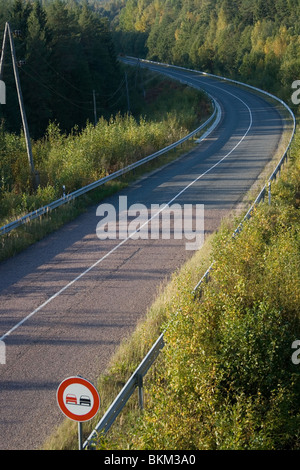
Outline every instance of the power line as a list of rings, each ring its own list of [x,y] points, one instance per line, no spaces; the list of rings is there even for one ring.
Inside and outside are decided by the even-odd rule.
[[[124,96],[124,91],[122,91],[122,93],[117,100],[118,101],[116,101],[112,104],[108,106],[112,109],[120,102],[120,101]]]
[[[42,86],[47,89],[52,93],[63,99],[71,104],[76,107],[82,110],[91,112],[95,112],[95,107],[91,108],[85,107],[80,104],[88,103],[92,103],[92,100],[85,102],[78,101],[76,102],[65,96],[45,83],[41,80],[29,73],[25,68],[21,68],[22,72],[30,78],[34,80]],[[113,103],[112,104],[108,104],[109,108],[113,109],[120,101],[123,98],[124,94],[124,89],[121,94],[117,100]],[[123,86],[125,82],[125,79],[124,79],[118,89],[114,94],[114,95],[121,90],[121,85]],[[33,70],[35,70],[31,67],[28,67]],[[37,75],[41,78],[38,74]]]
[[[81,92],[82,94],[82,90],[81,90],[72,83],[70,82],[55,69],[43,56],[38,53],[39,57],[42,58],[42,59],[56,74],[57,75],[63,80],[70,86],[75,90]]]
[[[50,92],[55,94],[61,98],[69,102],[75,106],[85,111],[94,111],[94,108],[89,108],[80,105],[85,104],[92,104],[92,100],[86,101],[82,101],[71,99],[62,94],[49,85],[45,83],[44,79],[41,75],[36,72],[36,70],[27,63],[25,68],[30,68],[34,73],[37,77],[35,77],[28,72],[22,68],[22,71],[31,78],[32,78],[50,91]],[[107,106],[112,109],[118,104],[124,95],[124,90],[118,99],[112,104],[108,102],[115,97],[117,93],[121,91],[125,83],[125,78],[123,78],[117,89],[105,100]],[[94,95],[99,96],[98,92]],[[38,76],[40,80],[38,80]],[[104,95],[99,95],[102,96]]]
[[[93,108],[87,108],[79,105],[71,100],[67,97],[58,92],[42,82],[28,72],[24,69],[22,69],[22,72],[29,77],[34,80],[42,86],[47,89],[52,93],[55,94],[64,100],[68,102],[74,106],[80,109],[87,111],[93,111]]]
[[[110,101],[120,90],[123,86],[125,82],[125,80],[124,78],[121,82],[121,83],[118,88],[110,97],[106,99],[106,101]]]
[[[81,92],[79,93],[84,93],[88,94],[88,92],[85,92],[77,87],[72,83],[70,82],[53,67],[38,51],[37,53],[42,60],[55,72],[57,76],[58,76],[63,80],[70,86],[75,90]],[[111,100],[120,89],[123,85],[124,83],[124,79],[123,79],[117,89],[111,94],[101,94],[98,92],[97,91],[97,95],[103,97],[101,98],[106,98],[106,100]]]
[[[40,80],[41,82],[39,83],[44,84],[45,87],[49,88],[50,92],[52,89],[53,93],[59,93],[52,87],[47,83],[45,82],[44,77],[43,77],[39,74],[38,74],[34,68],[29,65],[31,64],[26,63],[26,68],[28,68],[29,67]],[[91,103],[91,100],[87,101],[85,101],[73,100],[80,104],[84,104]],[[26,70],[22,68],[23,72],[24,71]]]

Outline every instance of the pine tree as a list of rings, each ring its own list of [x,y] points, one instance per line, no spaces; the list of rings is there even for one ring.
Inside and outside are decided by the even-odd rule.
[[[36,1],[30,14],[27,21],[26,50],[26,64],[20,70],[20,76],[23,78],[24,88],[23,92],[28,111],[27,116],[30,130],[33,137],[39,137],[44,131],[52,117],[51,108],[51,93],[49,87],[51,83],[51,75],[49,67],[47,63],[49,59],[50,54],[47,42],[49,38],[49,32],[46,26],[46,15],[39,2]]]
[[[62,129],[69,130],[75,123],[80,126],[84,125],[89,116],[89,112],[91,108],[91,103],[87,103],[87,98],[82,91],[84,86],[87,67],[86,62],[80,42],[80,31],[75,12],[67,8],[66,4],[61,0],[56,0],[47,7],[47,24],[51,31],[51,40],[49,45],[51,50],[50,60],[50,64],[52,68],[52,85],[53,93],[52,100],[53,116],[61,125]]]

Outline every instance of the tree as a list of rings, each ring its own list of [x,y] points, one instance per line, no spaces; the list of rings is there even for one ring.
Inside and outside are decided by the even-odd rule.
[[[75,13],[67,8],[65,4],[62,0],[56,0],[47,7],[47,24],[51,31],[51,39],[49,45],[51,52],[49,60],[52,71],[52,95],[53,117],[60,122],[62,129],[69,130],[71,121],[83,125],[88,117],[91,104],[87,102],[87,98],[82,91],[84,86],[87,69],[87,65],[80,42],[80,33]]]
[[[21,36],[15,34],[15,44],[17,60],[26,60],[26,64],[19,68],[21,84],[30,132],[35,139],[42,136],[46,129],[50,120],[58,122],[62,130],[69,132],[76,124],[80,128],[85,126],[86,122],[94,119],[93,108],[93,89],[98,93],[100,103],[99,114],[110,112],[103,97],[111,95],[119,85],[121,80],[119,67],[107,19],[92,10],[86,0],[80,2],[73,0],[66,1],[58,0],[43,3],[38,0],[6,0],[10,3],[9,17],[4,19],[10,21],[12,30],[21,30]],[[19,131],[21,127],[16,91],[9,52],[5,58],[5,82],[7,86],[7,106],[1,108],[1,117],[5,118],[6,127],[10,130]]]
[[[89,9],[86,2],[79,13],[78,22],[80,29],[80,43],[87,65],[86,77],[84,90],[86,94],[91,96],[94,89],[100,99],[100,112],[105,114],[106,110],[106,105],[105,98],[109,97],[117,88],[121,80],[119,65],[118,65],[115,51],[108,25],[107,19],[100,17]]]
[[[36,137],[41,136],[52,117],[51,106],[51,92],[49,87],[51,83],[51,75],[49,67],[47,64],[50,54],[48,47],[48,42],[50,34],[46,25],[46,15],[39,2],[36,1],[30,14],[27,21],[26,50],[26,64],[20,70],[20,74],[24,87],[24,101],[26,102],[28,111],[27,115],[31,136]]]

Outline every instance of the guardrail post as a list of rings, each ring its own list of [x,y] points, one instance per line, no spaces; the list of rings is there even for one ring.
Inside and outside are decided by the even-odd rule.
[[[142,411],[144,407],[143,390],[143,376],[140,374],[138,374],[137,378],[138,388],[139,406]]]
[[[268,193],[269,205],[271,205],[271,181],[269,181],[268,184]]]

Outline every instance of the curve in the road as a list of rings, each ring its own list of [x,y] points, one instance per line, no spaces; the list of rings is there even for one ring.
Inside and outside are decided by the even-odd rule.
[[[0,431],[0,448],[33,449],[39,447],[52,429],[63,419],[56,403],[56,388],[66,376],[80,374],[93,382],[106,366],[121,340],[134,329],[138,320],[143,317],[154,299],[159,285],[187,260],[191,253],[185,251],[184,240],[134,240],[130,237],[118,242],[111,240],[100,241],[96,235],[97,211],[93,208],[76,220],[17,256],[0,264],[0,319],[1,337],[7,345],[7,363],[0,366],[0,398],[1,408]],[[223,114],[219,125],[211,135],[186,156],[132,185],[120,193],[128,197],[128,207],[137,202],[147,205],[159,204],[161,208],[175,201],[180,204],[201,203],[205,205],[205,217],[206,233],[216,230],[221,220],[240,200],[275,153],[283,131],[283,118],[273,106],[262,98],[243,89],[186,71],[172,71],[174,78],[189,81],[191,85],[207,90],[220,104]],[[117,207],[119,194],[106,200]]]
[[[118,244],[84,271],[69,282],[57,292],[36,308],[16,324],[0,337],[0,341],[5,341],[8,336],[49,303],[63,293],[70,287],[84,276],[91,270],[97,266],[109,256],[112,254],[130,239],[135,236],[138,230],[136,230]],[[248,134],[252,126],[253,119],[251,110],[247,104],[240,98],[232,93],[227,91],[225,92],[237,99],[245,106],[249,113],[249,125],[246,131],[232,149],[218,161],[211,166],[203,173],[198,176],[191,182],[182,189],[169,201],[153,215],[146,222],[140,226],[139,230],[156,218],[175,201],[187,190],[195,183],[222,163],[243,141]]]

